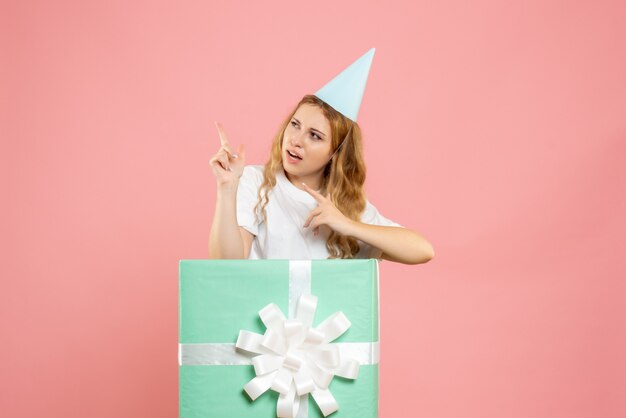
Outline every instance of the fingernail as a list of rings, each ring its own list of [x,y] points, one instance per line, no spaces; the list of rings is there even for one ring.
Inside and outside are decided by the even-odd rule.
[[[229,166],[228,171],[232,171],[231,172],[233,171],[231,167],[230,168]]]
[[[237,153],[233,153],[232,156],[234,158],[238,158],[238,154]]]

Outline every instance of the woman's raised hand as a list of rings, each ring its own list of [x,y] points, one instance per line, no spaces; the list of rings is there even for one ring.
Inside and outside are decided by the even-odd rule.
[[[220,140],[221,146],[216,154],[211,158],[210,163],[212,169],[218,183],[219,184],[237,183],[243,172],[243,169],[245,165],[245,153],[244,146],[240,145],[238,153],[234,153],[231,148],[229,142],[221,124],[216,122],[216,125]]]

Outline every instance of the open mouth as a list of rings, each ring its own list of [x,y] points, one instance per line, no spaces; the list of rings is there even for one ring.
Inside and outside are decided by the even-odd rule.
[[[301,158],[300,156],[296,154],[291,152],[292,151],[287,150],[287,154],[293,158],[295,159],[302,160],[302,156]]]

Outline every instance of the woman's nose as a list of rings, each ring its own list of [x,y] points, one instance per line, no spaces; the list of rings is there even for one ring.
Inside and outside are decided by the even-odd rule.
[[[303,140],[302,133],[296,133],[291,136],[291,141],[290,141],[293,146],[302,147]]]

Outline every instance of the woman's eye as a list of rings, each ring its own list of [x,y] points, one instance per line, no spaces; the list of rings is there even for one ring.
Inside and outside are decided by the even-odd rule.
[[[297,127],[297,123],[295,121],[291,121],[291,125],[295,127]]]
[[[312,136],[317,139],[321,139],[322,138],[318,135],[314,133],[312,133]]]

